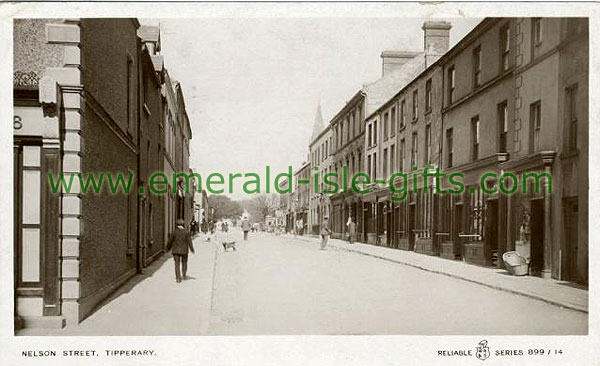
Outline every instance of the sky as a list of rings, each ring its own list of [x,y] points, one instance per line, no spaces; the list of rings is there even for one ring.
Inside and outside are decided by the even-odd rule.
[[[181,82],[193,136],[190,145],[190,167],[205,179],[210,173],[217,172],[226,176],[230,173],[257,173],[264,177],[265,166],[269,165],[272,172],[284,172],[290,164],[295,171],[307,159],[308,146],[317,107],[321,103],[324,123],[328,122],[364,84],[375,80],[381,76],[381,55],[382,50],[419,51],[423,50],[423,22],[428,19],[402,18],[201,18],[197,19],[140,19],[141,24],[160,24],[162,54],[171,77]],[[450,34],[451,47],[482,20],[473,18],[445,19],[453,24]],[[238,183],[234,188],[233,198],[247,198]]]

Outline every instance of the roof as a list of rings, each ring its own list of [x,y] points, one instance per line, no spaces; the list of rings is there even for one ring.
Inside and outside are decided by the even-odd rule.
[[[373,82],[364,85],[363,90],[367,97],[365,116],[368,117],[396,94],[398,90],[402,89],[407,85],[426,68],[425,52],[418,52],[415,57],[409,60],[399,68],[390,72]]]

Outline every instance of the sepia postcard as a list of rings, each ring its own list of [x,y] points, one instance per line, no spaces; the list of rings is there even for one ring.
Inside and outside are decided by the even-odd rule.
[[[592,104],[598,83],[597,33],[600,7],[592,3],[280,2],[230,3],[156,2],[5,3],[0,8],[2,93],[3,117],[13,117],[13,127],[1,130],[5,148],[1,227],[3,235],[0,363],[4,365],[281,365],[506,365],[598,365],[598,303],[593,294],[598,249],[594,247],[595,170],[598,105]]]

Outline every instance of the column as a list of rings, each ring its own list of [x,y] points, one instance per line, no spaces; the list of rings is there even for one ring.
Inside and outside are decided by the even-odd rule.
[[[547,190],[548,187],[547,180],[543,180],[542,188],[544,191],[544,231],[543,235],[544,239],[544,263],[542,271],[542,278],[552,278],[552,253],[553,248],[552,241],[552,223],[551,218],[552,210],[551,212],[552,197]],[[555,151],[542,151],[542,157],[545,172],[551,176],[551,168],[555,155]]]
[[[81,173],[82,144],[81,129],[82,112],[81,107],[81,95],[82,91],[80,65],[80,28],[78,19],[69,19],[60,24],[49,24],[46,29],[47,43],[63,45],[64,49],[63,67],[57,68],[46,68],[45,74],[55,79],[59,87],[64,111],[64,135],[62,165],[62,171],[66,178],[71,174]],[[61,279],[62,315],[66,318],[67,326],[79,323],[79,305],[78,301],[80,297],[79,260],[79,253],[83,223],[81,216],[81,193],[78,179],[73,179],[73,184],[69,193],[63,190],[61,196],[62,201],[61,224]]]

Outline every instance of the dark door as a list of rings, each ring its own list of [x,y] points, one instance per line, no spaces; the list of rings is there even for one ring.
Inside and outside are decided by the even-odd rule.
[[[571,197],[563,200],[565,235],[565,247],[563,251],[563,257],[564,268],[561,275],[565,279],[573,281],[579,281],[577,273],[577,262],[578,240],[578,204],[577,197]]]
[[[530,270],[533,275],[540,275],[544,264],[544,243],[543,236],[544,230],[543,209],[544,205],[542,199],[531,200],[530,240],[531,250],[531,257]]]
[[[498,263],[498,211],[499,207],[497,198],[492,200],[488,200],[487,204],[485,220],[485,247],[486,263],[496,266]]]
[[[455,205],[454,216],[453,239],[453,243],[455,259],[462,259],[462,239],[460,236],[461,233],[463,233],[463,220],[464,208],[462,204]]]
[[[413,202],[413,204],[410,204],[409,208],[408,227],[409,251],[414,251],[415,243],[415,231],[414,233],[415,226],[416,206]]]

